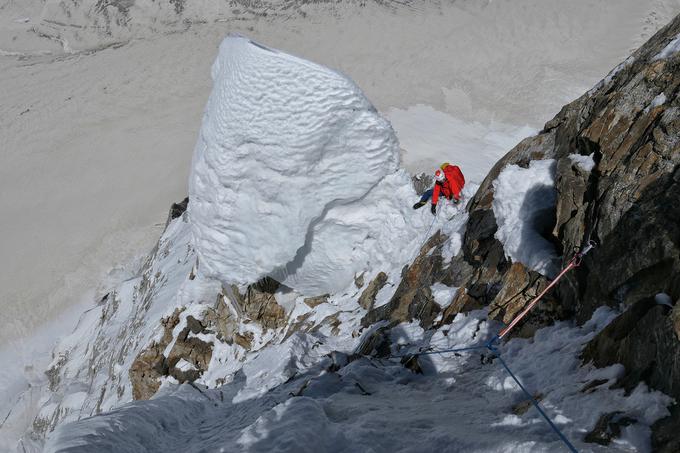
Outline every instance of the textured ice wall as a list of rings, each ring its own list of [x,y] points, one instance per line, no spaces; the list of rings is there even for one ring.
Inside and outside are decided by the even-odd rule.
[[[208,102],[194,155],[189,187],[190,199],[189,209],[194,241],[199,257],[199,272],[227,283],[245,284],[282,269],[298,269],[305,258],[313,261],[313,232],[331,208],[348,204],[363,197],[387,175],[395,172],[398,165],[398,143],[390,124],[379,115],[357,86],[345,76],[327,68],[278,51],[266,48],[240,36],[230,36],[223,41],[212,69],[214,86]],[[352,234],[346,234],[341,238],[345,245],[366,234],[359,225]]]

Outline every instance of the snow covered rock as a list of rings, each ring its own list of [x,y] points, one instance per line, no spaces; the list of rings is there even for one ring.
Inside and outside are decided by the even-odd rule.
[[[335,71],[257,44],[243,37],[231,36],[224,40],[212,69],[214,88],[207,105],[192,164],[189,212],[201,273],[229,284],[248,284],[270,274],[302,293],[316,296],[345,286],[348,275],[335,275],[346,270],[346,253],[362,244],[375,226],[369,217],[385,222],[385,216],[400,217],[399,204],[387,201],[399,187],[405,186],[413,198],[406,174],[384,181],[385,176],[395,173],[398,163],[398,143],[390,124],[381,117],[352,81]],[[373,204],[356,215],[359,201],[367,197],[374,198],[377,205],[389,204],[382,212],[374,212],[378,206]],[[379,184],[378,192],[368,193]]]

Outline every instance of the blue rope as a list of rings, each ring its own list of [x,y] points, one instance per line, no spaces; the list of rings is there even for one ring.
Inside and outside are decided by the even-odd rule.
[[[519,380],[513,373],[509,368],[505,361],[501,357],[494,349],[490,348],[496,355],[505,369],[510,375],[530,400],[534,406],[564,443],[568,447],[570,451],[574,453],[578,453],[578,450],[573,446],[562,432],[557,427],[550,419],[547,415],[541,408],[536,400],[526,389]]]
[[[428,351],[418,352],[409,353],[401,355],[393,355],[392,357],[398,358],[401,357],[405,357],[421,355],[428,355],[445,353],[452,352],[459,352],[473,350],[483,349],[487,349],[487,345],[482,345],[484,346],[479,346],[460,348],[441,350]]]
[[[487,349],[493,353],[495,358],[498,358],[505,369],[517,384],[553,430],[559,437],[572,453],[578,453],[578,451],[541,408],[536,400],[526,389],[501,357],[496,345],[499,339],[498,334],[482,346],[478,346],[440,350],[417,352],[408,354],[391,356],[397,358],[410,356],[425,355],[440,354],[450,352],[458,352],[483,349]]]

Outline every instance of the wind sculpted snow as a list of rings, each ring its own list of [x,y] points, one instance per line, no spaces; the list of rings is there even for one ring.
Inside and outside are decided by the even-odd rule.
[[[243,37],[232,36],[225,39],[212,69],[214,87],[208,103],[195,152],[190,180],[190,215],[194,240],[199,258],[199,272],[228,284],[247,284],[271,274],[301,294],[314,295],[334,292],[346,286],[356,274],[369,269],[372,260],[389,263],[404,253],[404,249],[390,247],[395,242],[407,244],[413,240],[418,222],[405,229],[404,218],[416,195],[409,186],[409,176],[403,171],[397,173],[398,143],[390,124],[382,118],[353,82],[335,71],[257,44]],[[384,227],[386,218],[390,220],[389,228]]]

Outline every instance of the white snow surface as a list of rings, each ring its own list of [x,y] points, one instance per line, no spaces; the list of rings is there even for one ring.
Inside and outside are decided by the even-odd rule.
[[[574,164],[576,164],[578,167],[587,172],[591,172],[596,165],[593,157],[594,153],[587,155],[575,154],[575,153],[568,156]]]
[[[431,288],[432,293],[434,300],[441,308],[445,308],[449,306],[453,300],[453,298],[458,288],[454,287],[450,287],[445,285],[441,283],[435,283]]]
[[[260,45],[240,36],[230,36],[224,40],[212,69],[214,88],[209,99],[194,156],[189,186],[192,231],[202,274],[230,284],[248,284],[276,271],[295,274],[285,282],[301,293],[322,294],[344,287],[348,278],[337,278],[336,271],[346,269],[346,248],[357,248],[365,237],[373,232],[347,218],[345,213],[354,211],[354,205],[386,176],[395,172],[398,164],[398,143],[390,124],[380,115],[353,82],[336,71]],[[393,201],[391,193],[397,186],[384,183],[378,202],[391,204],[382,214],[388,217],[403,217],[398,207],[404,200]],[[330,240],[342,244],[343,249],[336,250],[328,244]],[[333,209],[342,217],[327,223]],[[320,241],[316,233],[332,235]],[[408,177],[402,173],[400,184]],[[373,252],[364,245],[365,254]],[[325,284],[330,279],[334,280],[330,287]]]
[[[516,165],[507,165],[493,183],[494,197],[492,205],[498,226],[495,236],[503,245],[505,254],[515,262],[519,262],[531,269],[550,277],[554,276],[558,269],[558,259],[553,245],[541,236],[541,231],[550,226],[551,218],[550,213],[554,208],[556,201],[556,195],[554,187],[554,180],[556,161],[550,160],[531,161],[528,168],[522,168]]]
[[[295,363],[289,357],[309,357],[311,341],[292,338],[252,365],[261,386],[272,380],[278,382],[271,390],[239,398],[249,381],[241,377],[216,389],[194,388],[188,385],[166,387],[152,401],[132,403],[99,416],[61,426],[48,438],[45,453],[68,452],[166,451],[321,452],[413,452],[424,451],[517,452],[544,453],[564,450],[564,445],[532,406],[524,413],[512,413],[515,406],[528,400],[497,360],[482,366],[478,352],[449,353],[419,357],[424,374],[418,375],[402,367],[399,357],[385,360],[362,358],[349,360],[347,355],[335,354],[339,359],[318,355],[318,362],[298,369],[297,375],[287,366],[280,368],[279,363]],[[611,321],[618,313],[603,307],[581,328],[565,322],[538,331],[533,339],[514,339],[500,347],[501,355],[531,394],[542,394],[540,405],[578,450],[584,452],[649,452],[650,425],[667,414],[672,399],[641,384],[626,397],[624,389],[609,389],[624,370],[620,365],[597,369],[591,365],[581,366],[579,356],[584,344]],[[392,352],[397,355],[426,348],[446,348],[483,345],[500,327],[485,320],[485,310],[457,315],[451,323],[427,333],[415,323],[401,324],[391,330]],[[585,443],[582,439],[604,413],[618,411],[639,421],[623,429],[621,437],[608,446]],[[328,350],[321,337],[316,339],[321,351]],[[332,361],[340,365],[337,371],[327,369]],[[585,393],[583,389],[589,383],[593,388]],[[596,380],[606,381],[594,386]]]

